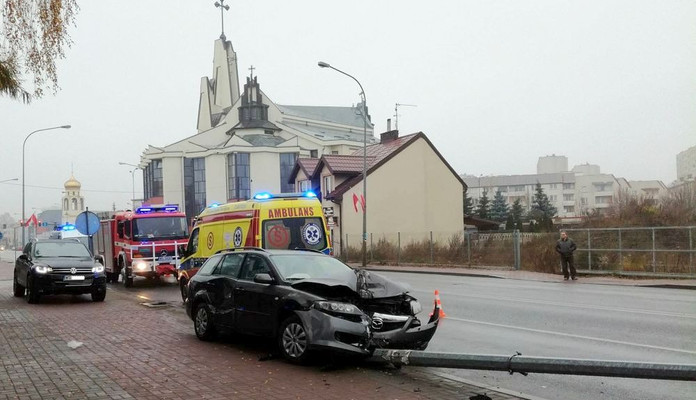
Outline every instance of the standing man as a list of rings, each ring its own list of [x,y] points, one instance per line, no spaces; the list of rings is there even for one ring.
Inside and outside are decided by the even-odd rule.
[[[560,255],[561,259],[562,271],[564,276],[564,280],[569,280],[569,269],[570,271],[570,276],[572,280],[576,280],[576,271],[573,260],[573,253],[576,249],[576,244],[568,237],[566,232],[562,231],[560,234],[560,238],[556,244],[556,250]]]

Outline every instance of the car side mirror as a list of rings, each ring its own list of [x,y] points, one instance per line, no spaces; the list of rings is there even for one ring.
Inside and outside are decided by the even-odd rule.
[[[185,257],[186,255],[186,245],[182,245],[184,244],[180,245],[179,245],[177,250],[178,250],[179,257]]]
[[[274,279],[267,273],[260,273],[255,275],[254,280],[255,283],[267,284],[271,284],[274,283]]]

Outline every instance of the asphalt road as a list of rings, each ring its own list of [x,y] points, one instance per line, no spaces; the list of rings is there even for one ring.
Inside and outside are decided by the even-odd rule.
[[[696,364],[696,294],[693,290],[648,288],[583,284],[579,281],[555,283],[472,277],[459,277],[423,274],[382,273],[392,278],[410,284],[414,295],[425,304],[432,301],[434,288],[439,290],[446,317],[428,348],[432,351],[483,354],[511,355],[518,351],[527,356],[620,360],[643,362]],[[501,387],[549,399],[693,399],[696,394],[696,385],[692,382],[531,374],[527,377],[500,372],[442,369],[446,373],[495,387]]]

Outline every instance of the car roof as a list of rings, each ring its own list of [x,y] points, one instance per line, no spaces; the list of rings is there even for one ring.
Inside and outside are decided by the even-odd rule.
[[[80,243],[78,239],[77,241],[76,238],[67,238],[65,239],[40,239],[34,240],[34,243],[65,243],[67,242],[72,243],[76,243],[74,242]]]

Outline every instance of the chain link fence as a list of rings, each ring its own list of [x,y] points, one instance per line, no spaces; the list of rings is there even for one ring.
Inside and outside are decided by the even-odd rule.
[[[497,232],[485,233],[466,232],[434,232],[367,234],[367,260],[372,264],[389,264],[458,265],[496,267],[505,267],[539,272],[560,273],[559,257],[555,250],[555,244],[559,237],[558,232],[546,233]],[[571,229],[565,229],[578,248],[573,256],[578,271],[633,274],[683,276],[696,277],[696,227],[646,227],[638,228]],[[341,258],[348,262],[361,262],[361,236],[345,234],[341,245]]]

